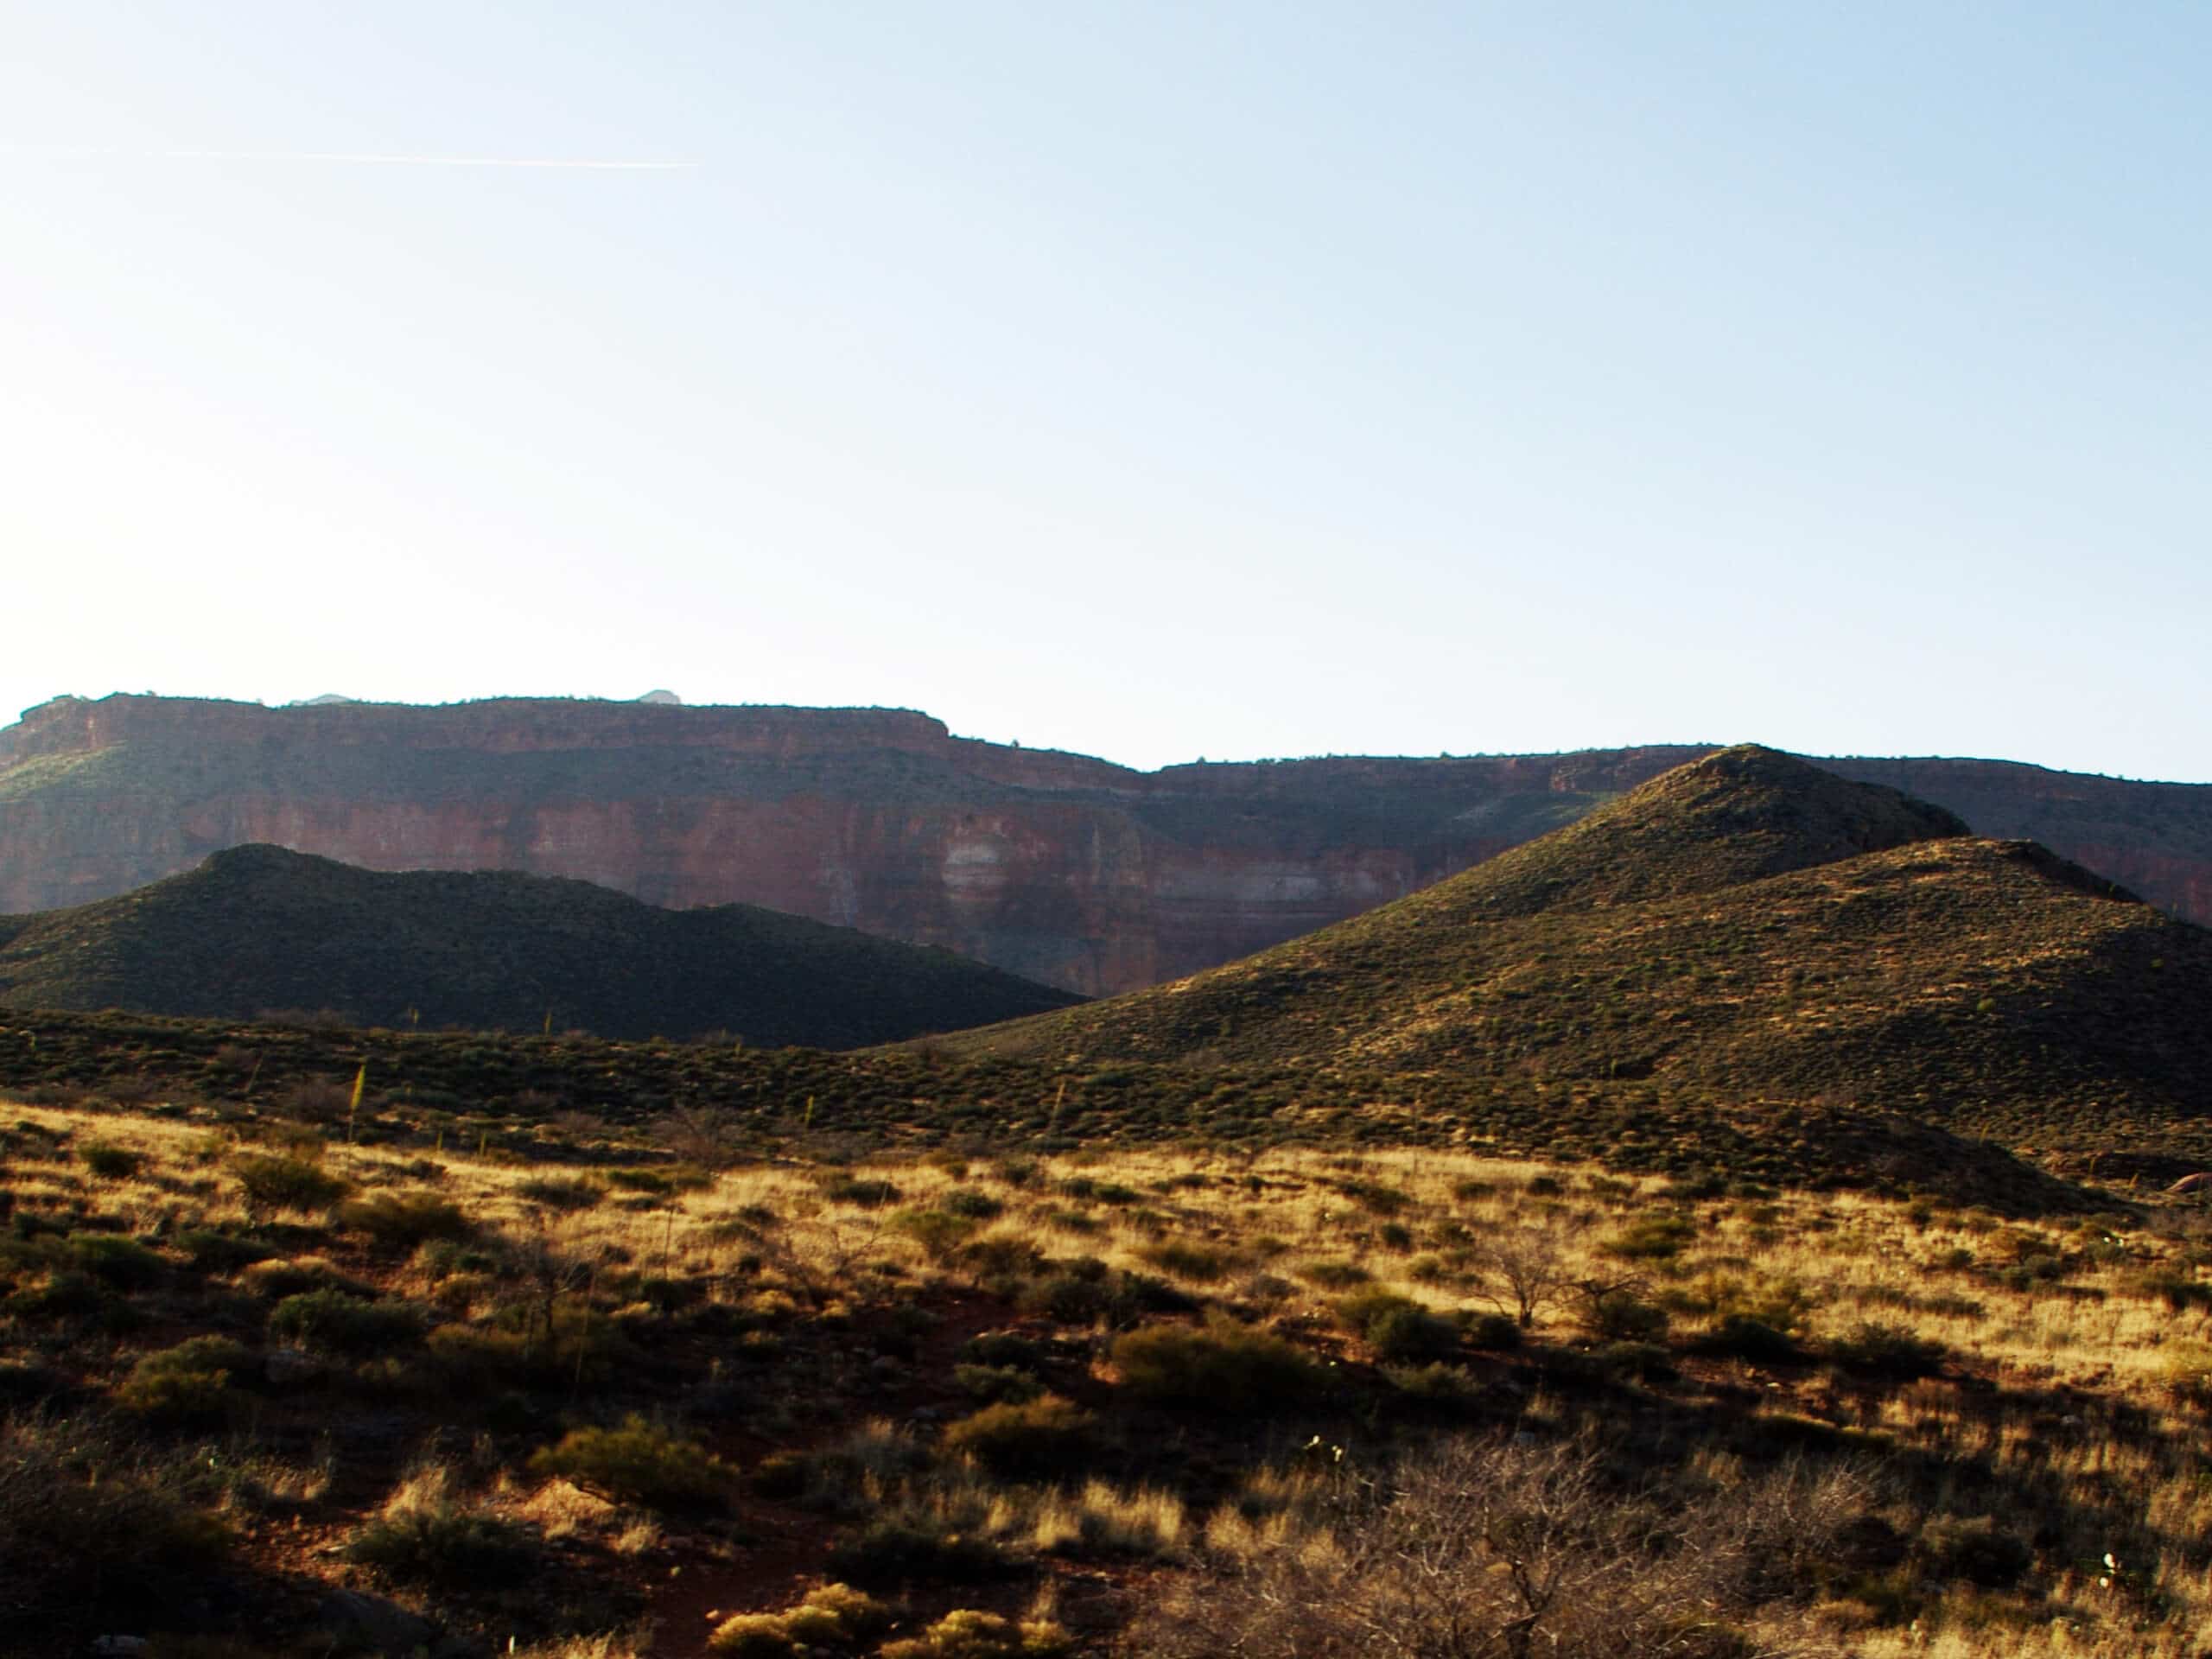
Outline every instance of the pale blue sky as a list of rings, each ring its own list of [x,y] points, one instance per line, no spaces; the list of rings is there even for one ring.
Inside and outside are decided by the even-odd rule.
[[[1077,4],[0,0],[0,560],[9,613],[0,716],[61,691],[446,700],[518,691],[922,707],[963,732],[1153,765],[1198,756],[1515,751],[1748,737],[1813,753],[1980,753],[2135,776],[2212,779],[2211,12],[2200,6]],[[314,158],[353,156],[686,162],[664,170],[435,166]]]

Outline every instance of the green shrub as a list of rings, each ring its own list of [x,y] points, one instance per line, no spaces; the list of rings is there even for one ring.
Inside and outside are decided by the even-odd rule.
[[[798,1605],[784,1612],[741,1614],[725,1621],[709,1638],[708,1651],[728,1659],[784,1659],[802,1650],[850,1650],[870,1642],[891,1627],[892,1611],[874,1599],[849,1586],[833,1583],[812,1590]]]
[[[1145,1245],[1137,1254],[1150,1266],[1177,1277],[1205,1284],[1219,1281],[1244,1262],[1241,1254],[1223,1247],[1191,1240],[1168,1239]]]
[[[462,1241],[474,1235],[474,1225],[458,1205],[429,1192],[380,1192],[340,1204],[333,1213],[333,1220],[341,1230],[366,1234],[375,1247],[385,1251],[410,1250],[430,1240]]]
[[[1920,1546],[1940,1576],[1961,1579],[1985,1589],[2000,1589],[2016,1583],[2033,1563],[2033,1551],[2026,1541],[1999,1528],[1991,1516],[1970,1518],[1938,1517],[1923,1529]]]
[[[1046,1478],[1065,1473],[1084,1464],[1096,1451],[1096,1418],[1060,1396],[1047,1394],[1020,1402],[1008,1402],[989,1406],[948,1427],[944,1436],[947,1450],[973,1458],[992,1473],[1004,1478]]]
[[[954,1379],[957,1385],[971,1398],[983,1403],[1021,1403],[1036,1399],[1044,1390],[1044,1384],[1031,1372],[1011,1367],[980,1365],[963,1363],[955,1366]]]
[[[514,1189],[517,1195],[526,1201],[563,1212],[579,1211],[596,1206],[607,1198],[607,1187],[599,1181],[581,1178],[548,1176],[531,1179],[518,1183]]]
[[[1072,1650],[1072,1638],[1059,1626],[1046,1620],[1018,1624],[1001,1616],[969,1608],[949,1612],[918,1637],[887,1643],[880,1650],[881,1659],[1058,1659]]]
[[[79,1232],[70,1235],[65,1245],[71,1265],[117,1289],[126,1291],[149,1288],[159,1282],[168,1271],[168,1263],[158,1253],[135,1240],[113,1234]]]
[[[848,1177],[830,1181],[823,1189],[823,1194],[830,1201],[867,1208],[883,1208],[898,1202],[900,1197],[899,1189],[891,1181],[878,1178]]]
[[[1353,1262],[1325,1260],[1306,1263],[1294,1269],[1298,1276],[1323,1289],[1348,1289],[1369,1281],[1372,1275],[1367,1268]]]
[[[2193,1307],[2201,1308],[2212,1307],[2212,1283],[2172,1271],[2152,1271],[2139,1275],[2130,1287],[2136,1294],[2162,1301],[2171,1312],[2183,1313]]]
[[[531,1576],[539,1561],[536,1537],[526,1529],[490,1516],[440,1504],[387,1513],[365,1524],[346,1548],[346,1556],[397,1581],[456,1588],[516,1582]]]
[[[1354,1294],[1339,1300],[1335,1308],[1339,1319],[1372,1348],[1379,1362],[1387,1364],[1415,1364],[1440,1359],[1458,1351],[1460,1332],[1457,1325],[1414,1300],[1376,1288]]]
[[[1219,1317],[1204,1329],[1167,1325],[1149,1326],[1122,1336],[1112,1349],[1113,1360],[1130,1392],[1145,1400],[1228,1412],[1241,1412],[1306,1401],[1320,1392],[1325,1380],[1321,1369],[1303,1352],[1281,1338]]]
[[[206,1272],[230,1273],[268,1258],[275,1253],[270,1247],[257,1241],[216,1229],[188,1230],[177,1235],[176,1243],[187,1254],[194,1267]]]
[[[77,1155],[93,1176],[106,1180],[124,1180],[137,1177],[146,1160],[143,1154],[110,1143],[92,1141],[78,1148]]]
[[[1456,1366],[1439,1362],[1418,1366],[1395,1366],[1385,1369],[1387,1376],[1403,1401],[1445,1411],[1464,1411],[1474,1408],[1481,1399],[1482,1390],[1466,1371]]]
[[[974,1189],[953,1188],[938,1196],[935,1206],[953,1215],[974,1221],[986,1221],[996,1218],[1003,1214],[1006,1207],[1003,1202],[988,1193]]]
[[[1675,1258],[1696,1236],[1695,1222],[1688,1215],[1674,1214],[1647,1217],[1630,1224],[1604,1242],[1599,1247],[1607,1254],[1621,1259],[1637,1261],[1668,1261]]]
[[[140,1357],[114,1395],[118,1407],[148,1421],[172,1424],[207,1422],[223,1417],[230,1401],[229,1377],[249,1365],[252,1356],[242,1344],[225,1338],[206,1335]]]
[[[1696,1338],[1690,1344],[1693,1351],[1706,1357],[1732,1358],[1757,1364],[1781,1364],[1800,1357],[1796,1341],[1786,1332],[1744,1313],[1729,1313],[1713,1329]]]
[[[891,1220],[891,1229],[914,1241],[932,1261],[945,1262],[969,1241],[981,1224],[935,1208],[904,1211]]]
[[[1942,1343],[1921,1338],[1908,1327],[1882,1322],[1863,1321],[1848,1334],[1832,1342],[1831,1356],[1846,1368],[1894,1380],[1908,1381],[1930,1376],[1940,1370],[1947,1355]]]
[[[1628,1292],[1618,1291],[1587,1298],[1583,1320],[1592,1334],[1606,1341],[1649,1343],[1664,1338],[1669,1321],[1665,1310]]]
[[[1606,1343],[1597,1350],[1593,1357],[1599,1367],[1611,1376],[1632,1377],[1646,1381],[1662,1380],[1676,1375],[1669,1350],[1660,1344],[1646,1341],[1622,1340]]]
[[[249,1209],[255,1211],[302,1211],[323,1209],[339,1201],[351,1191],[351,1183],[323,1169],[318,1162],[300,1156],[244,1154],[232,1160],[231,1172],[239,1183]]]
[[[328,1287],[287,1296],[271,1310],[268,1327],[272,1337],[313,1349],[355,1355],[367,1355],[410,1344],[419,1337],[424,1325],[421,1313],[410,1306],[377,1303]]]
[[[1528,1333],[1515,1316],[1501,1313],[1477,1314],[1466,1327],[1466,1339],[1475,1348],[1493,1351],[1510,1351],[1522,1347]]]
[[[10,1631],[20,1636],[83,1629],[87,1611],[117,1623],[159,1619],[227,1570],[232,1540],[220,1519],[203,1508],[204,1457],[156,1455],[85,1420],[25,1419],[9,1425],[5,1463],[0,1465],[0,1601]]]
[[[870,1523],[860,1532],[838,1541],[828,1554],[829,1571],[861,1585],[883,1586],[916,1580],[976,1582],[1004,1576],[1011,1566],[1001,1552],[989,1541],[905,1520],[887,1518]]]
[[[970,1338],[961,1346],[961,1359],[982,1366],[1035,1370],[1041,1365],[1044,1357],[1039,1345],[1033,1339],[1013,1332],[986,1332]]]
[[[612,1502],[638,1503],[658,1508],[701,1507],[720,1502],[728,1491],[731,1471],[698,1444],[633,1414],[615,1428],[584,1427],[572,1430],[556,1446],[537,1450],[530,1464],[538,1472],[563,1478],[584,1491]]]

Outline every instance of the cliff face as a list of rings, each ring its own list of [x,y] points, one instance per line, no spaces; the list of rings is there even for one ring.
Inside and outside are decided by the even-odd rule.
[[[911,711],[687,707],[517,699],[431,708],[367,704],[284,709],[196,700],[121,696],[46,703],[0,733],[0,913],[41,910],[106,897],[183,870],[224,847],[264,841],[375,868],[507,868],[582,878],[671,907],[740,900],[963,952],[1027,976],[1094,995],[1135,988],[1228,961],[1397,898],[1560,824],[1704,751],[1678,746],[1551,756],[1425,760],[1338,759],[1133,771],[1084,757],[954,739],[939,721]],[[1981,835],[2034,837],[2177,912],[2212,922],[2212,787],[2126,784],[2000,763],[1879,760],[1821,763],[1850,777],[1892,785],[1957,811]]]

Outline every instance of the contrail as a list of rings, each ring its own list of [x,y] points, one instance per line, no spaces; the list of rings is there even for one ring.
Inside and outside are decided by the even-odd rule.
[[[112,156],[142,160],[183,160],[261,162],[314,162],[366,166],[637,171],[659,171],[694,169],[700,164],[693,161],[435,156],[365,152],[255,151],[207,149],[142,150],[88,146],[0,145],[0,156],[35,156],[53,159],[82,159]]]

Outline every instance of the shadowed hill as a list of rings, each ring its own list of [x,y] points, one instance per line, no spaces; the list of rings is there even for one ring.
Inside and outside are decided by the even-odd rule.
[[[1396,904],[1255,957],[1169,986],[955,1039],[957,1052],[1071,1059],[1345,1067],[1529,1083],[1650,1080],[1717,1099],[1827,1098],[1936,1116],[2016,1137],[2070,1115],[2197,1116],[2212,1110],[2212,933],[2172,919],[2031,843],[1974,840],[1949,814],[1758,749],[1734,749],[1676,770],[1575,824]]]
[[[216,855],[195,870],[110,900],[35,916],[0,918],[0,1005],[246,1018],[267,1009],[333,1009],[359,1023],[518,1030],[580,1027],[615,1038],[734,1032],[753,1044],[843,1047],[892,1040],[1064,1007],[1071,995],[938,950],[901,944],[750,906],[667,911],[584,882],[500,872],[378,874],[271,847],[249,846]]]
[[[1743,745],[1681,766],[1566,827],[1499,855],[1472,877],[1446,882],[1416,900],[1424,921],[1461,924],[1554,911],[1590,909],[1703,892],[1909,843],[1972,833],[1955,815],[1889,788],[1850,783],[1794,757],[1755,746]]]

